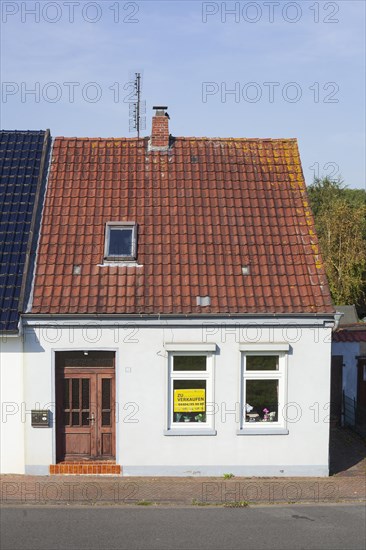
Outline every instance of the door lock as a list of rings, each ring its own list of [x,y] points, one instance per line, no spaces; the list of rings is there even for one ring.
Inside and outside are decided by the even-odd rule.
[[[95,418],[94,413],[91,413],[91,417],[88,417],[88,420],[90,420],[92,424],[93,425],[95,421]]]

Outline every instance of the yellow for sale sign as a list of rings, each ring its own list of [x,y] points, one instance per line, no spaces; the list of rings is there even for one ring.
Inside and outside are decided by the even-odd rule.
[[[180,390],[174,390],[174,412],[205,412],[205,389],[182,389]]]

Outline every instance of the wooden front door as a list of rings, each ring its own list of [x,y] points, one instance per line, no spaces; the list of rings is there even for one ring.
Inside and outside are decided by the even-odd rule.
[[[115,381],[114,352],[63,352],[56,355],[56,403],[57,417],[56,421],[57,445],[57,461],[115,459]]]

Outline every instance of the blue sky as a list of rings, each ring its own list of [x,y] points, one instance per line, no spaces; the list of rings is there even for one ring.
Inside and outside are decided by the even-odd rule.
[[[143,94],[147,107],[145,136],[150,132],[153,104],[169,105],[171,133],[176,136],[266,137],[298,137],[306,182],[311,182],[314,175],[341,175],[349,187],[365,188],[365,1],[347,0],[334,2],[324,1],[223,2],[179,1],[62,1],[16,2],[2,0],[1,29],[1,127],[8,129],[51,129],[52,136],[134,136],[129,131],[128,90],[123,90],[134,70],[143,72]]]

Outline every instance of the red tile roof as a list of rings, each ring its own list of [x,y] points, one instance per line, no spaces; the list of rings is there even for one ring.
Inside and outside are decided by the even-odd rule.
[[[343,326],[333,333],[332,337],[334,342],[366,342],[366,323],[358,323],[354,324],[349,324]]]
[[[34,287],[32,313],[53,314],[147,314],[332,313],[333,309],[307,197],[296,139],[246,139],[176,138],[168,152],[147,152],[147,139],[106,139],[56,138],[45,205]],[[138,225],[138,267],[103,265],[105,226],[107,221],[136,221]],[[212,304],[208,307],[195,305],[197,296],[209,296]],[[250,267],[250,275],[243,275],[242,266]],[[74,266],[81,266],[80,274],[73,274]]]

